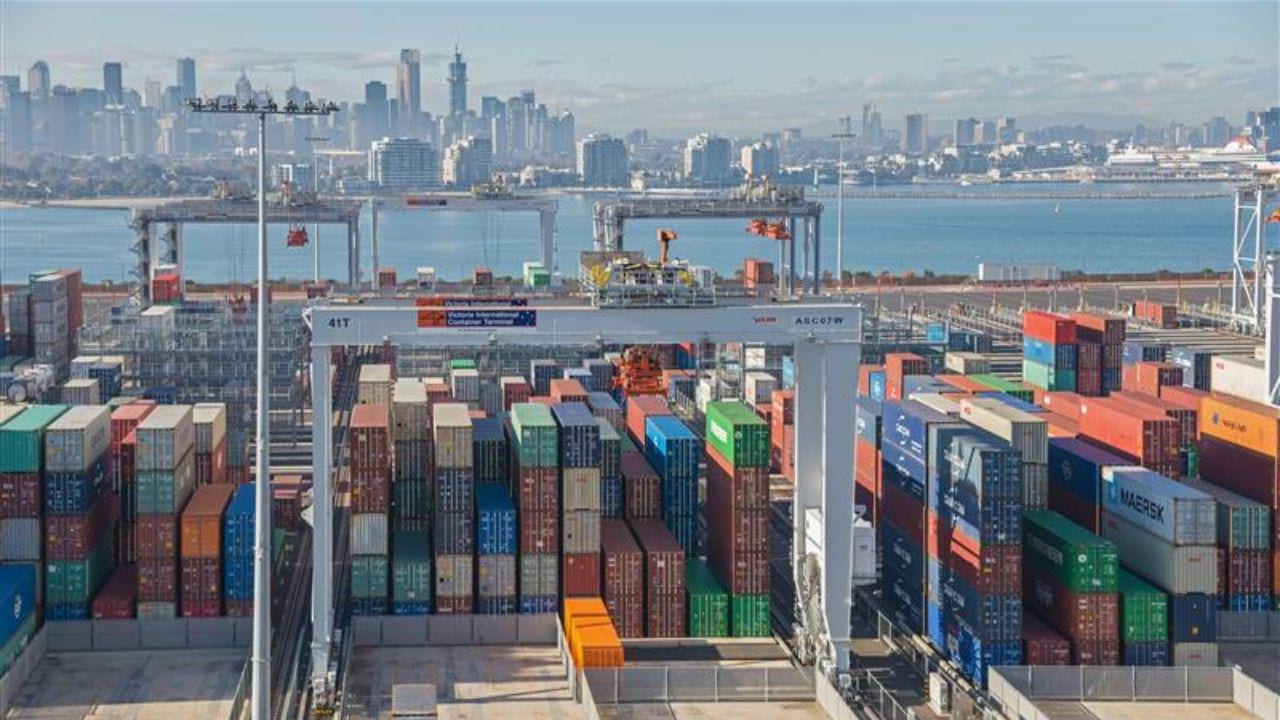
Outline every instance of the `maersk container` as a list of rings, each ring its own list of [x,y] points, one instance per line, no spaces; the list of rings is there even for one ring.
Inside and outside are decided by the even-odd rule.
[[[1216,519],[1217,509],[1213,498],[1200,491],[1144,468],[1136,467],[1110,467],[1103,470],[1102,506],[1105,511],[1135,524],[1147,531],[1176,545],[1213,545],[1217,539]]]
[[[104,532],[86,558],[79,560],[47,561],[45,565],[45,603],[53,604],[88,604],[107,579],[112,570],[113,540],[113,532]]]
[[[729,597],[704,561],[697,559],[691,559],[686,564],[686,584],[688,595],[688,608],[689,614],[688,629],[690,637],[720,638],[729,636]]]
[[[664,480],[664,485],[674,479],[696,479],[698,475],[701,450],[699,438],[686,426],[674,416],[652,416],[646,419],[645,455],[653,467]]]
[[[1119,555],[1115,544],[1091,533],[1055,512],[1041,509],[1026,509],[1024,513],[1024,568],[1038,567],[1069,589],[1078,592],[1115,592],[1118,584]]]
[[[597,468],[601,465],[599,427],[590,411],[583,402],[568,402],[551,405],[551,412],[559,431],[559,465],[564,468]]]
[[[517,573],[516,556],[512,554],[496,554],[492,555],[482,555],[477,558],[476,569],[477,581],[476,579],[477,595],[481,598],[511,598],[513,606],[517,591]]]
[[[172,469],[158,470],[137,470],[135,476],[135,507],[138,514],[178,514],[196,488],[194,452],[188,451],[186,455],[178,461]]]
[[[1126,567],[1138,573],[1145,579],[1171,594],[1207,593],[1212,595],[1218,591],[1218,578],[1217,549],[1211,546],[1174,545],[1137,525],[1105,511],[1101,519],[1101,535],[1114,543],[1119,550],[1121,560]]]
[[[44,465],[47,472],[74,472],[83,471],[96,462],[105,454],[110,443],[110,409],[104,405],[81,405],[72,407],[47,426],[45,430],[45,454]]]
[[[497,483],[479,483],[476,489],[477,538],[476,540],[477,552],[482,555],[495,554],[516,554],[518,546],[518,537],[515,506],[505,486]]]
[[[350,552],[355,555],[387,555],[389,546],[389,530],[388,515],[384,513],[353,513],[351,517],[350,544]]]
[[[706,407],[706,441],[734,466],[749,467],[768,467],[770,459],[771,442],[769,426],[754,410],[739,402],[711,402]]]
[[[389,566],[388,556],[384,554],[377,555],[352,555],[350,559],[351,571],[351,597],[356,598],[366,598],[381,599],[385,602],[388,596]]]
[[[1121,615],[1121,639],[1126,645],[1158,642],[1167,644],[1169,637],[1169,596],[1165,593],[1129,571],[1122,568],[1119,575],[1119,584]]]
[[[1218,547],[1245,550],[1264,550],[1272,547],[1272,512],[1267,506],[1215,485],[1196,478],[1187,478],[1180,481],[1184,485],[1212,497],[1215,503],[1217,540]]]
[[[434,552],[439,555],[461,555],[474,553],[476,539],[474,513],[469,511],[466,512],[437,512],[432,519],[433,545]]]
[[[522,468],[543,467],[557,467],[559,463],[558,429],[549,407],[538,403],[517,403],[512,405],[510,416],[514,454]]]
[[[66,405],[31,405],[23,412],[11,418],[0,427],[0,472],[13,473],[39,473],[43,470],[44,433],[47,427],[69,409]]]
[[[0,615],[0,646],[6,646],[12,642],[28,619],[34,615],[36,608],[36,565],[24,563],[0,565],[0,608],[4,608]],[[0,667],[0,675],[4,669]]]
[[[502,421],[496,418],[482,418],[473,420],[473,456],[475,481],[482,482],[506,483],[509,479],[509,449]]]
[[[86,469],[61,472],[45,471],[42,490],[44,512],[48,515],[76,515],[87,513],[107,484],[106,465],[106,456],[101,456]]]

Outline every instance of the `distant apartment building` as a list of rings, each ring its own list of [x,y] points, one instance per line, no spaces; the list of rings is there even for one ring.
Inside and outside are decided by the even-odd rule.
[[[975,140],[978,144],[995,144],[999,142],[997,130],[997,124],[995,120],[986,120],[981,123],[976,135]]]
[[[118,62],[108,62],[103,65],[103,74],[105,101],[107,105],[119,105],[124,103],[124,96],[122,78],[122,65]]]
[[[583,185],[590,187],[623,187],[628,185],[630,180],[629,156],[625,141],[605,134],[591,134],[577,143],[577,171],[582,180]]]
[[[683,171],[686,179],[701,184],[722,184],[732,179],[731,162],[731,144],[729,140],[709,133],[702,133],[688,139],[685,146]]]
[[[910,155],[922,155],[928,152],[929,144],[928,118],[926,114],[916,112],[906,116],[904,134],[905,141],[903,150]]]
[[[188,57],[176,60],[176,85],[183,101],[191,99],[197,96],[195,59]]]
[[[884,145],[884,138],[881,113],[873,102],[863,104],[862,113],[860,142],[863,148],[878,149]]]
[[[493,152],[493,142],[488,138],[474,136],[453,144],[446,148],[442,165],[442,180],[445,185],[467,188],[477,183],[490,181],[492,174]]]
[[[414,189],[434,187],[440,185],[441,175],[439,158],[436,151],[429,143],[413,138],[384,138],[371,142],[368,154],[368,179],[372,184],[385,189]]]
[[[1019,134],[1015,117],[1005,117],[1000,119],[999,136],[1001,144],[1013,144],[1019,141]]]
[[[978,135],[979,121],[975,118],[956,119],[954,137],[954,142],[957,147],[970,146],[976,144]]]
[[[748,173],[755,178],[767,175],[776,176],[780,166],[779,154],[776,146],[762,141],[742,147],[740,155],[740,164],[744,172]]]

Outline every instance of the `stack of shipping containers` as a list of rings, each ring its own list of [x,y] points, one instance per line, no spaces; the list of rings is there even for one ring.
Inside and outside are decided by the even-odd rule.
[[[577,401],[555,403],[550,407],[558,429],[561,496],[562,596],[567,597],[600,596],[601,465],[600,426],[585,404]],[[575,397],[580,387],[576,381],[562,380],[552,382],[553,398],[558,390],[571,393],[562,397]]]
[[[1140,665],[1163,666],[1169,664],[1169,603],[1167,594],[1122,567],[1119,572],[1118,581],[1122,656],[1124,665]]]
[[[1219,555],[1218,583],[1222,609],[1241,612],[1264,611],[1272,609],[1271,518],[1271,512],[1266,506],[1204,481],[1195,479],[1186,479],[1184,484],[1213,498],[1216,506],[1216,526]]]
[[[1114,665],[1120,662],[1118,581],[1119,565],[1116,545],[1095,535],[1051,510],[1029,509],[1024,512],[1023,533],[1023,601],[1027,607],[1071,643],[1071,664]]]
[[[620,519],[606,519],[601,521],[601,543],[603,600],[621,638],[637,638],[645,636],[645,561],[644,554],[625,522]]]
[[[157,405],[151,400],[136,400],[113,410],[111,417],[111,439],[108,468],[110,488],[120,497],[121,516],[116,536],[116,561],[120,564],[132,564],[136,562],[136,462],[136,427]]]
[[[429,531],[431,488],[429,479],[431,446],[429,435],[431,426],[426,387],[420,379],[399,379],[393,387],[392,415],[394,451],[394,469],[390,505],[393,530]],[[427,597],[414,599],[419,602],[429,602],[429,591]]]
[[[222,532],[223,572],[223,596],[226,615],[240,617],[252,616],[254,589],[255,497],[255,482],[236,486],[231,499],[225,510]]]
[[[475,496],[473,423],[466,404],[449,402],[434,405],[432,412],[434,475],[434,491],[432,525],[435,562],[435,600],[437,613],[446,614],[472,613],[474,609]]]
[[[44,430],[67,409],[63,406],[44,405],[19,408],[0,406],[0,561],[36,564],[35,592],[43,596],[45,567],[42,563],[43,515]]]
[[[644,557],[644,592],[645,636],[651,638],[685,637],[687,633],[686,554],[662,521],[656,519],[632,519],[628,522]]]
[[[511,408],[509,423],[511,455],[511,472],[518,513],[519,545],[519,575],[518,579],[519,607],[521,613],[552,612],[557,609],[559,586],[559,524],[560,504],[558,460],[559,445],[557,427],[548,406],[532,403],[514,403]]]
[[[181,614],[185,617],[214,617],[223,615],[223,581],[222,540],[224,515],[235,490],[233,486],[227,484],[204,485],[196,489],[181,516],[180,531]]]
[[[388,609],[389,583],[389,535],[388,528],[392,463],[391,433],[388,403],[357,404],[352,410],[349,431],[350,489],[351,516],[350,535],[352,611],[357,614],[385,614]],[[366,383],[362,372],[359,394],[372,400],[380,398],[389,399],[390,386],[381,379]]]
[[[194,427],[192,406],[156,406],[136,427],[134,515],[136,552],[138,559],[138,616],[143,619],[175,617],[178,613],[179,591],[179,516],[195,488]]]
[[[196,480],[198,486],[213,484],[223,484],[228,482],[227,465],[227,411],[224,403],[197,403],[193,410],[193,420],[195,427],[195,439],[194,456]]]
[[[769,553],[769,425],[747,406],[737,402],[714,402],[707,405],[706,416],[706,518],[708,531],[707,556],[721,584],[729,593],[731,635],[737,637],[766,637],[770,634]],[[711,588],[699,571],[700,564],[691,559],[689,578],[700,580],[697,588],[690,584],[690,601],[694,599],[694,591],[715,595],[719,587]]]
[[[476,612],[480,614],[511,614],[518,611],[519,602],[517,594],[517,553],[519,542],[516,510],[506,484],[486,481],[477,483],[475,488],[476,518],[477,587]]]
[[[965,420],[1003,440],[1020,453],[1022,465],[1023,506],[1033,508],[1047,507],[1048,487],[1048,429],[1045,421],[1035,414],[1023,411],[995,398],[976,397],[960,400],[960,417]]]
[[[7,564],[0,564],[0,605],[9,610],[0,615],[0,677],[4,674],[25,648],[36,631],[39,612],[37,600],[37,566],[32,563]]]
[[[1030,311],[1023,314],[1023,378],[1025,382],[1047,391],[1076,391],[1077,350],[1076,343],[1076,323],[1073,319],[1045,312]]]
[[[701,551],[699,513],[699,476],[701,445],[697,435],[672,414],[648,414],[645,420],[645,449],[647,460],[662,478],[662,516],[668,528],[689,557],[696,556]]]
[[[1103,316],[1089,313],[1072,313],[1071,318],[1076,322],[1078,371],[1076,392],[1085,396],[1106,395],[1121,388],[1123,361],[1123,349],[1126,331],[1124,319]],[[1098,372],[1096,380],[1093,373],[1095,353],[1098,357]]]
[[[45,522],[44,535],[46,568],[45,617],[55,620],[81,620],[90,618],[92,599],[112,571],[114,551],[114,527],[118,514],[118,497],[107,489],[105,466],[110,440],[110,419],[108,407],[101,405],[86,405],[69,408],[44,429],[44,478],[43,487]]]

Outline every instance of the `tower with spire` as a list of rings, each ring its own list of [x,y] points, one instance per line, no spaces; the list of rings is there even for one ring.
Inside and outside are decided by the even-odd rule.
[[[451,116],[460,117],[465,115],[467,111],[467,66],[460,51],[459,45],[455,44],[454,59],[449,65],[449,73],[448,77],[450,100],[449,111]]]

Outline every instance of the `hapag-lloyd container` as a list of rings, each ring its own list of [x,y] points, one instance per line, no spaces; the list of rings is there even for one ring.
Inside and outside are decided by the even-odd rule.
[[[1174,545],[1134,524],[1105,511],[1102,515],[1101,535],[1115,544],[1126,567],[1139,571],[1143,578],[1172,594],[1202,593],[1215,594],[1218,586],[1216,548],[1210,546]]]
[[[1008,443],[1021,454],[1023,463],[1042,464],[1048,462],[1047,451],[1048,436],[1046,423],[1035,415],[1017,409],[997,400],[986,398],[961,398],[961,418],[993,434]]]
[[[1175,545],[1213,545],[1217,540],[1216,519],[1217,511],[1214,499],[1204,493],[1143,468],[1133,467],[1108,467],[1103,469],[1102,506],[1106,512],[1129,521]]]
[[[645,566],[643,553],[626,524],[622,520],[608,519],[601,522],[602,585],[604,601],[621,637],[627,638],[644,637],[644,603],[645,593],[644,572]]]
[[[45,455],[44,462],[46,471],[59,472],[74,472],[83,471],[99,459],[107,451],[110,441],[110,411],[106,405],[83,405],[73,407],[53,421],[45,430]]]
[[[159,405],[141,421],[136,428],[137,440],[135,466],[138,471],[159,470],[173,470],[184,457],[189,455],[194,445],[195,433],[192,407],[179,405]]]

